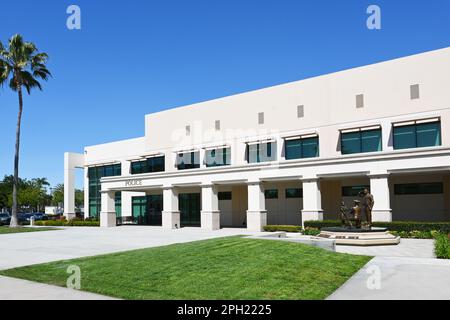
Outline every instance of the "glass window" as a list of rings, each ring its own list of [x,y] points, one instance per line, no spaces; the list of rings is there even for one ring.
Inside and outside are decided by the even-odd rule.
[[[302,140],[302,158],[311,158],[318,157],[319,155],[319,138],[317,137],[313,137],[311,138],[307,138]]]
[[[218,195],[218,200],[232,200],[232,192],[219,192]]]
[[[394,149],[402,149],[415,148],[416,146],[415,125],[411,125],[413,126],[408,126],[394,127]]]
[[[156,157],[150,158],[148,160],[148,164],[149,172],[161,172],[165,171],[165,156],[158,156],[160,157]]]
[[[247,159],[248,163],[257,163],[275,161],[277,158],[276,154],[277,152],[277,146],[276,142],[271,142],[267,143],[254,144],[248,145],[247,152]]]
[[[422,147],[437,146],[441,145],[441,133],[440,122],[431,123],[419,124],[416,126],[417,134],[417,147]]]
[[[231,159],[230,148],[221,148],[219,149],[207,150],[205,154],[205,158],[206,166],[209,167],[214,167],[221,166],[230,165],[231,161]]]
[[[112,176],[116,176],[121,175],[121,164],[117,164],[113,165],[109,165],[105,166],[93,167],[88,168],[89,187],[88,191],[89,203],[89,216],[97,218],[99,216],[101,209],[101,196],[100,192],[101,190],[101,186],[100,179],[103,177]],[[118,208],[118,204],[116,202],[116,209]]]
[[[361,191],[362,192],[365,189],[371,190],[369,186],[345,186],[343,187],[342,188],[342,197],[357,197]]]
[[[305,158],[313,158],[319,156],[319,137],[312,137],[310,138],[299,139],[293,140],[285,140],[285,156],[286,160],[289,160]]]
[[[261,162],[260,159],[258,152],[259,148],[257,147],[260,145],[256,144],[251,144],[253,145],[248,145],[248,162],[251,163],[257,163]]]
[[[341,133],[341,153],[345,155],[346,154],[352,154],[373,152],[382,151],[382,133],[381,129],[377,129],[373,130],[362,130],[354,132]]]
[[[142,161],[132,162],[131,167],[131,173],[134,174],[150,173],[155,172],[161,172],[165,170],[165,157],[163,156],[161,157],[153,157]]]
[[[382,151],[382,143],[381,145],[382,140],[381,131],[382,130],[379,129],[375,130],[361,131],[361,145],[362,145],[361,149],[363,153],[370,152]]]
[[[132,162],[131,165],[131,174],[140,174],[142,173],[141,166],[142,162],[140,161],[138,162]]]
[[[285,156],[286,160],[290,160],[303,158],[302,157],[302,142],[299,138],[298,140],[286,140],[285,143]]]
[[[427,183],[405,184],[396,184],[394,187],[394,191],[395,195],[408,195],[439,194],[443,194],[443,183],[439,182],[437,183]]]
[[[278,199],[278,190],[276,189],[268,189],[270,190],[265,190],[265,199]]]
[[[416,148],[438,146],[442,145],[441,136],[441,125],[440,121],[436,121],[436,122],[416,124],[405,126],[398,126],[393,128],[394,136],[394,149],[399,150],[403,149]]]
[[[108,177],[114,176],[114,166],[106,166],[105,169],[105,176]]]
[[[350,154],[361,153],[361,147],[360,132],[352,132],[350,133],[342,133],[341,140],[341,150],[342,154]]]
[[[121,217],[122,213],[122,192],[116,192],[115,195],[115,205],[116,217]]]
[[[287,188],[285,192],[286,199],[301,198],[303,198],[303,189],[299,188]]]
[[[183,153],[179,153],[177,156],[177,162],[176,160],[177,169],[180,170],[191,169],[200,168],[200,159],[199,152],[197,151],[195,152]]]

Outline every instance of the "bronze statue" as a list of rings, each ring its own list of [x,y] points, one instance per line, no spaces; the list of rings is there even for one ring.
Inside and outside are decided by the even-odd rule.
[[[339,217],[344,227],[348,227],[352,228],[355,227],[358,229],[362,228],[361,227],[361,212],[360,201],[356,200],[354,202],[354,208],[350,209],[346,207],[344,202],[343,201],[341,202],[340,213],[340,217]]]
[[[351,221],[350,212],[350,211],[343,201],[342,200],[340,208],[340,212],[339,219],[341,220],[342,224],[343,228],[344,227],[348,226],[353,227],[353,225]]]
[[[369,228],[372,227],[372,210],[374,206],[374,198],[367,188],[366,188],[359,194],[362,198],[362,209],[364,212],[366,219],[366,223]]]
[[[354,218],[355,226],[357,229],[361,229],[362,224],[361,223],[362,221],[361,216],[361,212],[360,201],[356,200],[354,202],[354,207],[353,207],[351,212]]]

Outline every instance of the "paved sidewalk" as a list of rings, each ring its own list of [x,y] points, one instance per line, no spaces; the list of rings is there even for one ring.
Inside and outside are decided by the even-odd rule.
[[[435,258],[434,251],[434,240],[412,239],[401,239],[401,243],[398,245],[376,246],[365,247],[351,246],[336,246],[336,251],[338,252],[354,254],[360,255],[392,257],[403,257],[426,258]]]
[[[87,227],[65,228],[61,230],[0,235],[0,270],[4,270],[23,266],[103,254],[182,243],[236,235],[253,235],[257,232],[250,232],[245,229],[223,229],[216,231],[205,231],[198,228],[186,228],[175,230],[162,229],[161,227],[124,226],[115,228],[103,228]],[[0,276],[0,300],[103,300],[112,298],[81,291],[23,280]]]
[[[450,261],[426,258],[384,257],[376,257],[371,261],[340,288],[327,299],[332,300],[446,300],[450,299]],[[367,283],[373,284],[372,278],[376,272],[380,272],[380,289],[369,289]]]
[[[337,246],[337,251],[353,254],[359,254],[375,256],[368,264],[351,278],[340,288],[327,299],[332,300],[450,300],[450,260],[439,260],[434,258],[434,240],[402,239],[401,244],[397,246],[361,247]],[[380,288],[375,287],[377,274],[379,274]]]
[[[0,300],[116,300],[113,298],[96,294],[55,286],[33,282],[30,281],[0,276]]]
[[[66,228],[61,230],[25,233],[21,233],[0,235],[0,270],[36,264],[118,252],[195,241],[235,235],[253,235],[257,232],[250,232],[245,229],[237,229],[233,228],[214,231],[205,231],[198,228],[185,228],[174,230],[165,229],[161,227],[141,226],[124,226],[113,228],[82,227]]]

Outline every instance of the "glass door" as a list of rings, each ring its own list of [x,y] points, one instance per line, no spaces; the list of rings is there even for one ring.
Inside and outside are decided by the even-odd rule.
[[[147,203],[148,225],[157,226],[162,226],[162,220],[163,200],[163,196],[161,195],[151,195],[147,196]]]
[[[201,211],[200,194],[198,193],[191,193],[189,194],[179,194],[179,207],[181,218],[180,216],[181,222],[181,227],[188,226],[200,226],[200,209]]]
[[[147,224],[147,197],[143,196],[145,197],[133,197],[132,200],[132,209],[133,219],[135,223],[139,225],[143,225]]]

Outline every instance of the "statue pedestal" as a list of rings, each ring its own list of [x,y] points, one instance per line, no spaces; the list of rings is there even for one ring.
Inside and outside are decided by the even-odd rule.
[[[337,227],[333,228],[323,228],[320,233],[318,237],[325,238],[335,240],[337,245],[369,246],[390,245],[398,245],[400,242],[400,237],[396,237],[388,232],[389,231],[385,228],[358,229],[354,228],[353,229],[342,227],[343,228]]]

